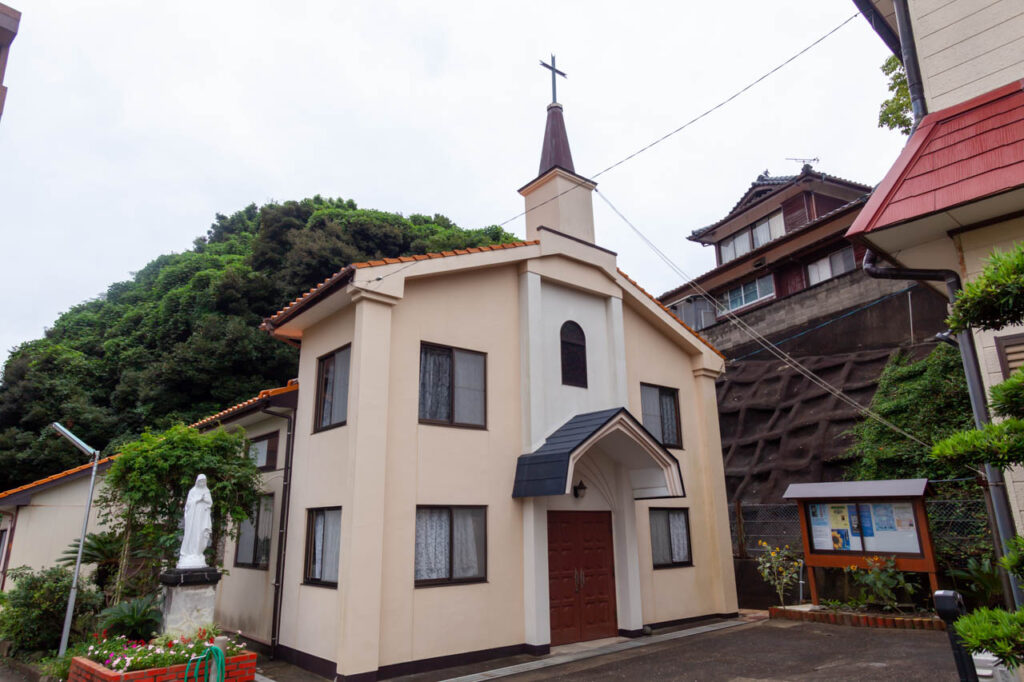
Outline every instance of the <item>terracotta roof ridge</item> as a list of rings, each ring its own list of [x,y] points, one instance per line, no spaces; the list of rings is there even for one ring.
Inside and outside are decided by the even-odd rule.
[[[31,489],[43,484],[52,482],[82,471],[87,470],[92,467],[93,463],[91,461],[84,464],[32,482],[0,493],[0,500],[16,493],[23,492]],[[119,453],[99,459],[97,465],[103,464],[109,462],[118,457]]]
[[[278,395],[298,390],[299,386],[298,380],[292,378],[285,386],[261,390],[257,396],[227,408],[213,415],[204,418],[188,426],[191,428],[197,428],[224,418],[237,411],[254,404],[259,401]]]
[[[703,343],[711,350],[724,360],[727,358],[711,343],[695,330],[688,325],[673,312],[647,291],[620,268],[616,268],[618,273],[665,312],[673,319]]]

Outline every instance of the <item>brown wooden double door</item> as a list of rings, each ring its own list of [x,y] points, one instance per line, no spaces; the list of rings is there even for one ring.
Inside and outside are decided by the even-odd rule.
[[[570,512],[548,511],[548,548],[551,645],[557,645],[618,635],[615,596],[614,561],[610,512]]]

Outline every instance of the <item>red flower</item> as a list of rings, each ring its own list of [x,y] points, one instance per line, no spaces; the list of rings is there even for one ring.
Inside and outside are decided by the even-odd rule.
[[[108,634],[106,629],[105,628],[102,632],[103,637],[106,638],[107,638]]]
[[[215,639],[212,635],[208,638],[208,642],[211,644],[213,644]]]
[[[171,641],[168,641],[167,646],[168,650],[174,649],[173,648],[174,644],[173,640],[169,640]]]

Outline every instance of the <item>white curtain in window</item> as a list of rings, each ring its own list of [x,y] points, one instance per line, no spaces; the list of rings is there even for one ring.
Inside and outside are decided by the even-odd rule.
[[[333,398],[334,392],[335,358],[331,356],[323,359],[321,367],[321,411],[320,426],[324,427],[332,424]]]
[[[428,346],[421,346],[420,372],[419,415],[421,419],[448,421],[451,419],[451,351],[447,349]]]
[[[323,561],[324,515],[320,512],[314,512],[313,516],[312,551],[310,570],[310,578],[317,580],[322,580]]]
[[[485,425],[485,356],[479,353],[454,350],[454,421],[461,424]]]
[[[272,533],[273,519],[273,495],[266,495],[261,498],[256,537],[257,544],[256,549],[256,564],[260,566],[267,566],[269,562],[271,537]]]
[[[672,563],[672,552],[671,548],[668,515],[667,510],[650,510],[651,538],[653,565],[664,565]]]
[[[269,440],[265,439],[251,443],[250,450],[250,457],[258,467],[266,466]]]
[[[784,236],[785,232],[785,225],[782,211],[778,211],[769,217],[769,221],[771,236],[773,240]]]
[[[728,238],[720,242],[720,254],[721,262],[724,263],[732,260],[736,257],[735,246],[732,238]]]
[[[751,251],[750,238],[750,234],[748,229],[745,229],[734,236],[735,253],[737,258]]]
[[[449,562],[450,553],[449,546],[450,540],[449,509],[422,508],[417,510],[416,520],[415,555],[415,580],[444,579],[450,577]]]
[[[641,394],[642,422],[644,426],[659,442],[663,442],[663,438],[660,397],[660,392],[658,388],[653,386],[641,385]]]
[[[673,563],[685,563],[690,561],[690,555],[688,533],[686,515],[686,511],[672,511],[668,513],[669,527],[669,533],[671,541],[671,557]]]
[[[808,279],[809,285],[814,285],[830,278],[831,274],[829,260],[827,257],[808,264]]]
[[[238,544],[237,548],[236,561],[241,564],[252,564],[254,561],[254,549],[256,536],[256,532],[253,519],[249,518],[241,522],[239,528]]]
[[[851,271],[855,268],[855,261],[852,247],[847,247],[830,255],[829,259],[832,275],[835,276]]]
[[[767,219],[756,224],[752,230],[752,235],[755,249],[771,240],[769,222]]]
[[[340,554],[341,509],[332,509],[323,511],[323,540],[321,581],[337,583],[338,579]]]
[[[662,433],[662,437],[661,442],[671,444],[681,444],[681,439],[678,431],[676,398],[674,392],[667,390],[660,390],[660,402]]]
[[[351,347],[347,347],[335,353],[334,368],[334,377],[332,397],[332,417],[330,423],[335,424],[347,421],[347,404],[350,364],[350,355]]]
[[[461,508],[463,509],[453,509],[453,563],[452,578],[466,578],[483,577],[485,573],[486,523],[484,509]]]

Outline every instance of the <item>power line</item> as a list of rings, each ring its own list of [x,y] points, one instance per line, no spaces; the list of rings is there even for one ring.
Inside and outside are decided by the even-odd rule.
[[[867,417],[877,421],[891,430],[927,448],[929,445],[919,438],[886,419],[876,412],[862,405],[840,389],[827,382],[783,350],[771,342],[715,298],[705,289],[697,283],[670,258],[663,252],[638,228],[601,192],[594,189],[595,193],[635,232],[648,247],[678,275],[712,305],[719,314],[725,317],[776,358],[816,385]]]

